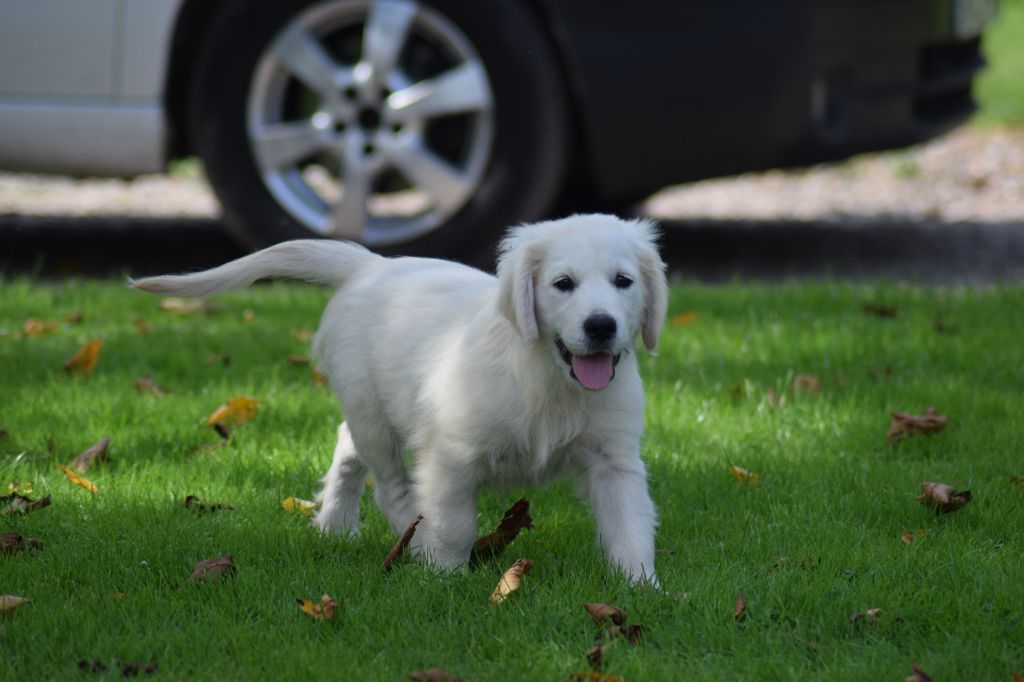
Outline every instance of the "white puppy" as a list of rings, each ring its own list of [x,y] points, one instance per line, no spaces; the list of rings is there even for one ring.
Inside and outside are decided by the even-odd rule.
[[[402,532],[418,513],[424,516],[411,544],[415,554],[445,569],[466,565],[476,536],[476,492],[482,486],[506,487],[541,484],[561,475],[573,477],[593,510],[600,545],[610,563],[634,581],[657,583],[654,570],[655,509],[649,495],[639,446],[643,428],[643,393],[633,343],[638,334],[649,351],[655,348],[666,313],[667,289],[663,264],[655,248],[656,228],[647,221],[624,221],[608,215],[581,215],[513,229],[502,244],[496,277],[449,261],[415,258],[384,258],[351,243],[322,240],[286,242],[202,273],[141,279],[131,284],[154,293],[194,296],[216,295],[267,277],[299,278],[339,287],[326,309],[314,341],[315,352],[342,404],[345,417],[314,523],[327,532],[358,533],[360,499],[368,468],[377,481],[373,496],[396,532]],[[404,467],[404,450],[414,453],[411,473]]]

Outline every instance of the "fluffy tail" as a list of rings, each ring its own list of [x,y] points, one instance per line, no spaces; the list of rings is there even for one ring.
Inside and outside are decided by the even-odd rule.
[[[278,277],[303,280],[335,286],[340,286],[356,271],[372,260],[381,257],[356,244],[331,240],[295,240],[284,242],[209,270],[191,274],[159,276],[128,280],[130,286],[147,292],[193,297],[211,296],[247,286],[260,279]]]

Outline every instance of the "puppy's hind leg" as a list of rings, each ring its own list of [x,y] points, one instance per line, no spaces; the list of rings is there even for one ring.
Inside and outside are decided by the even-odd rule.
[[[410,481],[403,461],[402,450],[398,436],[383,420],[377,418],[369,419],[362,413],[352,413],[359,415],[350,419],[354,425],[353,438],[361,459],[369,469],[375,480],[373,495],[374,500],[387,518],[391,527],[397,534],[401,534],[413,520],[416,514],[410,489]]]
[[[359,502],[363,492],[367,469],[359,457],[347,423],[343,421],[338,429],[338,440],[331,465],[323,480],[324,487],[317,497],[321,503],[321,507],[312,520],[313,525],[326,532],[357,535],[359,530]]]

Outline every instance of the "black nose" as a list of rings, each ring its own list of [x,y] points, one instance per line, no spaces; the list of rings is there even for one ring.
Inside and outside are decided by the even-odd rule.
[[[616,320],[607,314],[596,314],[587,318],[583,324],[583,329],[587,337],[594,342],[602,343],[614,338],[617,328]]]

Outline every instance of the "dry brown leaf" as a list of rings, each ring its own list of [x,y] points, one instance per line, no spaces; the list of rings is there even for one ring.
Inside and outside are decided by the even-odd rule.
[[[152,327],[146,321],[138,317],[132,319],[132,324],[137,334],[142,335],[146,335],[152,333]]]
[[[103,672],[107,670],[107,666],[104,662],[97,658],[90,662],[88,659],[81,659],[77,661],[78,668],[85,672]]]
[[[957,491],[951,486],[941,483],[925,482],[920,484],[922,492],[917,499],[923,504],[932,508],[938,513],[948,513],[959,509],[971,501],[971,490]]]
[[[156,671],[158,664],[154,662],[149,662],[138,661],[134,662],[120,662],[121,675],[124,677],[134,677],[141,673],[147,674],[151,674]]]
[[[28,318],[23,325],[23,330],[26,335],[32,338],[40,338],[56,331],[60,326],[59,321],[44,321],[33,318]]]
[[[313,332],[307,329],[295,329],[290,332],[293,337],[297,340],[302,343],[306,343],[310,342],[313,336]]]
[[[209,511],[211,512],[221,510],[234,510],[233,505],[226,503],[204,503],[196,495],[188,495],[183,502],[183,507],[201,513]]]
[[[80,324],[84,319],[84,314],[80,311],[73,311],[68,313],[65,317],[65,321],[70,325],[74,326]]]
[[[108,459],[107,453],[109,445],[111,441],[110,437],[103,437],[102,439],[82,452],[70,463],[69,467],[80,473],[85,473],[93,464],[102,462]]]
[[[752,487],[757,485],[759,481],[759,476],[741,467],[734,465],[730,465],[730,474],[739,481],[743,482]]]
[[[901,534],[901,541],[906,544],[911,544],[914,538],[914,534],[910,532],[905,533]]]
[[[282,501],[282,507],[286,513],[298,513],[310,518],[319,505],[319,503],[314,501],[310,501],[290,496]]]
[[[1015,485],[1019,487],[1024,487],[1024,476],[1018,475],[1012,475],[1010,478],[1010,482]]]
[[[906,682],[932,682],[930,676],[922,670],[914,663],[912,664],[913,673],[905,678]]]
[[[174,313],[180,315],[189,315],[204,312],[209,312],[215,310],[217,306],[208,301],[197,299],[186,299],[174,297],[169,297],[161,300],[159,307],[164,311]]]
[[[896,308],[890,305],[884,304],[873,303],[871,304],[865,304],[862,308],[865,314],[883,318],[893,318],[897,316],[898,312]]]
[[[742,620],[746,614],[747,604],[744,596],[740,591],[736,595],[734,603],[734,619],[738,621]]]
[[[141,393],[149,393],[158,397],[163,397],[166,393],[160,386],[156,384],[152,376],[148,375],[137,379],[136,379],[133,385],[134,389]]]
[[[1024,674],[1017,673],[1013,673],[1013,681],[1016,682],[1024,682]]]
[[[9,433],[6,429],[0,428],[0,438],[4,438],[8,437]]]
[[[18,596],[10,595],[0,595],[0,613],[5,614],[9,613],[17,608],[26,604],[31,603],[31,599],[26,599]]]
[[[641,624],[634,623],[627,625],[617,625],[607,629],[597,637],[597,641],[605,640],[609,641],[621,638],[626,640],[631,645],[636,644],[646,627]]]
[[[15,514],[23,514],[51,505],[51,499],[50,495],[34,500],[17,493],[13,493],[6,496],[0,497],[0,516],[7,516]]]
[[[532,519],[529,513],[529,502],[523,498],[513,504],[505,513],[494,532],[477,540],[472,549],[469,565],[474,566],[490,559],[502,552],[518,535],[522,529],[533,529]]]
[[[794,394],[806,393],[814,397],[818,396],[820,389],[820,383],[817,377],[813,375],[798,374],[794,377],[793,386],[793,390]]]
[[[69,374],[80,374],[84,376],[91,374],[97,364],[103,343],[103,339],[97,339],[86,343],[67,360],[63,367]]]
[[[622,610],[615,606],[601,603],[585,603],[584,607],[591,616],[596,624],[600,624],[605,620],[610,618],[615,625],[622,625],[626,619],[626,615]]]
[[[891,379],[893,375],[893,371],[891,366],[886,366],[882,367],[875,367],[870,370],[871,375],[876,379],[887,380]]]
[[[211,426],[219,424],[227,426],[236,426],[246,423],[255,417],[259,400],[248,396],[240,396],[230,400],[216,409],[206,420],[206,424]]]
[[[5,532],[0,535],[0,554],[9,554],[22,553],[26,550],[38,549],[42,549],[43,545],[40,541],[34,538],[21,535],[15,532]]]
[[[337,602],[327,593],[323,594],[319,603],[316,603],[309,599],[296,599],[300,611],[314,619],[321,620],[332,619],[337,608]]]
[[[234,561],[232,555],[225,555],[214,559],[202,560],[196,563],[190,579],[194,581],[208,580],[212,582],[222,576],[230,576],[234,575],[236,571]]]
[[[224,353],[213,352],[206,356],[203,361],[205,365],[221,364],[226,367],[231,365],[231,357]]]
[[[583,672],[576,672],[571,674],[569,679],[574,682],[627,682],[624,678],[619,677],[608,674],[595,671],[587,671]]]
[[[858,612],[853,615],[850,620],[851,625],[855,625],[861,622],[874,623],[878,620],[878,616],[882,613],[882,609],[878,607],[872,607],[863,612]]]
[[[774,408],[778,408],[781,404],[781,400],[777,392],[773,389],[769,389],[766,395],[766,399],[769,406]]]
[[[423,515],[417,515],[417,517],[412,521],[386,556],[383,564],[385,572],[390,572],[394,562],[408,544],[413,536],[417,526],[423,519]]]
[[[54,464],[54,466],[63,472],[70,482],[85,489],[94,495],[97,491],[97,486],[91,481],[80,475],[74,471],[68,468],[58,464]]]
[[[519,589],[522,577],[532,569],[533,563],[531,560],[523,558],[516,561],[506,570],[491,596],[492,603],[499,604],[506,600],[509,594],[515,590]]]
[[[615,642],[615,639],[611,641],[603,644],[596,644],[587,652],[586,657],[588,662],[593,669],[598,670],[602,667],[604,654]]]
[[[311,380],[314,385],[321,386],[327,386],[329,383],[328,376],[315,369],[311,371]]]
[[[306,365],[310,364],[310,359],[307,355],[297,354],[289,354],[287,357],[288,362],[293,365]]]
[[[813,558],[804,553],[798,560],[785,556],[781,556],[769,566],[768,571],[773,571],[785,566],[795,566],[801,568],[812,568],[820,565],[820,557]]]
[[[432,668],[430,669],[424,669],[415,671],[408,676],[408,679],[417,682],[463,682],[461,679],[440,668]]]
[[[925,410],[925,414],[921,416],[914,415],[903,412],[891,412],[892,421],[887,436],[889,440],[893,441],[905,436],[921,434],[930,435],[942,431],[948,423],[948,416],[937,414],[934,407],[928,406]]]
[[[687,311],[674,315],[671,319],[671,324],[676,327],[690,325],[698,320],[699,314],[695,311]]]

